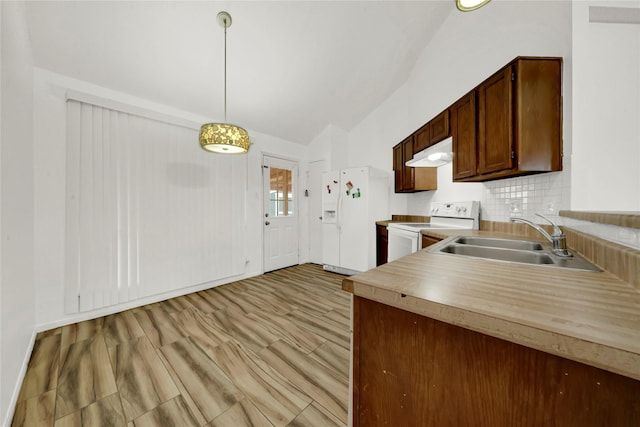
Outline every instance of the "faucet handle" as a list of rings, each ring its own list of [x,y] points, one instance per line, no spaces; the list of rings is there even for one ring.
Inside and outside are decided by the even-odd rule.
[[[561,229],[555,223],[545,216],[541,214],[537,213],[535,215],[543,219],[549,223],[553,228],[552,237],[558,237],[563,236],[563,233]]]

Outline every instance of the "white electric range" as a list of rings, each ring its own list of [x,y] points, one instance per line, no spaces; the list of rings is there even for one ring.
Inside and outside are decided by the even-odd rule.
[[[393,222],[388,224],[388,262],[390,262],[415,252],[421,249],[421,236],[420,231],[424,229],[479,229],[479,201],[466,201],[462,202],[432,202],[430,209],[431,223],[417,223]]]

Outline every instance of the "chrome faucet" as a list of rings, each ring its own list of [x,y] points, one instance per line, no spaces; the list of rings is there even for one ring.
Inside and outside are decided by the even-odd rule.
[[[548,240],[553,246],[552,252],[557,256],[562,257],[572,257],[573,255],[567,250],[566,243],[566,239],[564,234],[560,228],[548,218],[540,214],[535,214],[548,222],[554,227],[551,235],[545,230],[537,224],[529,220],[518,217],[511,217],[510,222],[519,222],[524,223],[534,228]]]

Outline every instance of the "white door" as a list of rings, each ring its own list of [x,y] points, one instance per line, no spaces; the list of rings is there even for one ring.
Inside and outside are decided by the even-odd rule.
[[[266,272],[298,264],[298,213],[299,209],[297,197],[297,179],[298,169],[297,162],[264,155],[263,160],[263,198],[264,202],[263,217],[264,241],[264,271]]]
[[[325,168],[323,160],[309,163],[308,179],[309,203],[309,258],[311,263],[323,264],[322,251],[323,246],[322,219],[322,175]]]

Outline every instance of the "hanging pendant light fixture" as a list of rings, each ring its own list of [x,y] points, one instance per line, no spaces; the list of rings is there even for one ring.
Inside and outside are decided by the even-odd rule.
[[[226,52],[227,40],[226,42],[227,29],[232,23],[231,16],[226,11],[221,11],[217,16],[217,21],[224,29],[225,38],[224,59],[224,119],[225,123],[208,123],[201,126],[199,140],[201,147],[205,150],[212,152],[226,154],[242,154],[247,153],[250,145],[250,140],[247,131],[241,127],[226,123],[227,119],[226,86]]]

